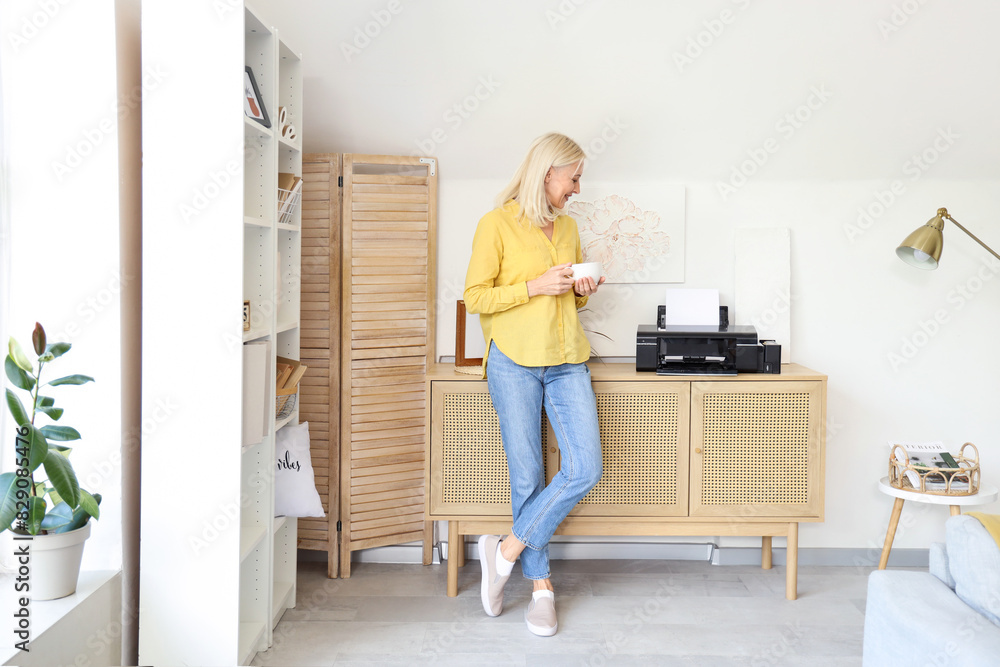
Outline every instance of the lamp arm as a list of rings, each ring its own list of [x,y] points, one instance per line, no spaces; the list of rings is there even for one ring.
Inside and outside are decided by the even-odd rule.
[[[994,256],[1000,259],[1000,255],[999,255],[987,245],[973,234],[957,221],[949,214],[945,212],[944,217],[952,222],[960,229],[964,232],[988,251]]]

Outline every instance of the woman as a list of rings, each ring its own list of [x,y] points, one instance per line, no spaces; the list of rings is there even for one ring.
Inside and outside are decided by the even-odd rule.
[[[524,576],[533,581],[533,595],[525,617],[529,631],[542,636],[555,635],[557,624],[548,558],[548,542],[563,519],[602,476],[602,459],[595,399],[586,362],[591,348],[576,313],[604,281],[584,277],[574,283],[571,265],[583,261],[576,222],[562,213],[571,196],[578,193],[585,155],[577,144],[563,135],[550,133],[535,140],[513,178],[497,199],[497,208],[481,218],[475,235],[464,295],[467,312],[479,313],[487,347],[483,369],[499,422],[510,475],[513,528],[507,537],[484,535],[479,538],[479,556],[482,567],[481,597],[487,615],[501,614],[504,586],[519,555]],[[545,486],[541,440],[541,412],[543,405],[561,448],[561,471]]]

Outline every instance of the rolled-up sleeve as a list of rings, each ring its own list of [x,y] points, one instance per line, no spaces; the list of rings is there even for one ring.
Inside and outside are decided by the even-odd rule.
[[[504,311],[529,301],[526,280],[509,285],[495,285],[500,271],[500,263],[503,257],[503,241],[495,224],[487,216],[480,220],[474,237],[472,252],[466,278],[464,294],[465,307],[468,313],[483,313],[490,314]]]

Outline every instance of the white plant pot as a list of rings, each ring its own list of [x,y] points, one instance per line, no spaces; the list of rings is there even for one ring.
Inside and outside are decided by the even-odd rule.
[[[91,527],[89,520],[84,527],[65,533],[32,536],[30,543],[30,595],[32,600],[51,600],[67,596],[75,592],[77,584],[85,541],[90,537]],[[15,544],[25,544],[23,540]]]

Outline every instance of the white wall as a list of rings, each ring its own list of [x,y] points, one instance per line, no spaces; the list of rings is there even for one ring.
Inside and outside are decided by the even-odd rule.
[[[793,361],[829,374],[826,522],[801,528],[801,546],[868,548],[881,543],[892,502],[875,490],[878,477],[885,475],[888,439],[940,439],[956,447],[969,440],[979,444],[987,480],[1000,481],[1000,417],[995,409],[1000,362],[990,347],[1000,323],[1000,264],[949,223],[942,266],[932,273],[911,269],[894,257],[895,245],[944,206],[994,248],[1000,248],[1000,163],[994,157],[1000,134],[997,87],[989,76],[1000,66],[1000,45],[993,34],[1000,12],[995,2],[928,3],[911,0],[813,2],[516,0],[503,3],[371,1],[333,4],[261,2],[282,19],[284,34],[304,52],[307,151],[430,154],[440,158],[439,354],[453,352],[453,302],[460,294],[474,225],[516,166],[532,137],[553,129],[572,135],[594,154],[582,181],[623,181],[681,183],[687,187],[686,287],[717,287],[732,306],[734,229],[781,226],[791,229]],[[636,290],[613,320],[602,325],[616,340],[601,353],[634,355],[634,325],[650,322],[663,285]],[[925,547],[943,535],[944,508],[906,507],[896,546]],[[606,287],[591,303],[595,311],[621,294]]]
[[[51,395],[66,412],[59,423],[78,428],[83,439],[68,444],[74,448],[71,456],[81,487],[103,495],[100,520],[95,523],[83,557],[83,569],[118,569],[121,565],[121,437],[122,409],[120,296],[130,280],[119,264],[118,122],[138,109],[119,104],[116,85],[114,3],[41,3],[20,0],[0,4],[5,126],[10,175],[11,253],[10,319],[8,333],[29,349],[31,332],[37,320],[45,327],[49,342],[66,341],[73,345],[72,351],[46,366],[43,382],[74,373],[90,375],[97,381],[80,386],[52,387]],[[9,420],[1,435],[10,456],[13,435]],[[3,470],[12,469],[12,457],[2,463]]]

